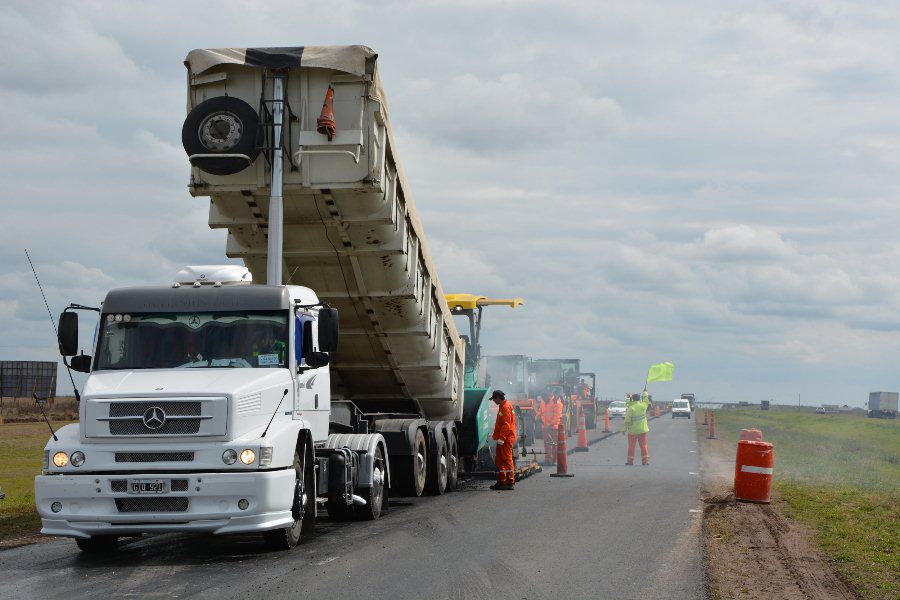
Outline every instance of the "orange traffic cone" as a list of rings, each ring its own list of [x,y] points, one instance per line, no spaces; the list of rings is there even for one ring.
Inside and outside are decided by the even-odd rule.
[[[660,410],[659,405],[656,405],[654,408],[654,415],[655,417],[659,417],[660,415]]]
[[[569,474],[567,471],[567,451],[565,427],[564,423],[560,422],[558,430],[557,468],[556,473],[550,475],[553,477],[573,477],[573,474]]]
[[[610,427],[610,421],[608,409],[604,412],[604,428],[603,433],[607,433],[611,432]]]
[[[336,133],[336,124],[334,119],[333,98],[334,92],[333,87],[329,85],[320,115],[317,121],[317,132],[327,136],[330,142]]]
[[[709,434],[706,439],[717,439],[715,433],[715,413],[710,411]]]
[[[583,412],[581,412],[579,425],[578,438],[578,443],[575,450],[577,452],[585,452],[589,451],[586,430],[586,423],[585,416]]]

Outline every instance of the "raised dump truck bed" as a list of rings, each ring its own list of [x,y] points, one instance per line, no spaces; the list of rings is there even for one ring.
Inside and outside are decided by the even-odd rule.
[[[333,358],[331,377],[332,398],[349,400],[368,413],[416,414],[431,419],[462,419],[464,349],[448,308],[412,197],[396,153],[385,96],[377,69],[377,55],[366,46],[308,46],[284,48],[194,50],[187,56],[189,114],[183,135],[193,166],[190,187],[192,196],[210,196],[209,227],[228,229],[227,256],[244,260],[256,281],[266,281],[270,190],[268,173],[272,152],[275,76],[284,84],[283,261],[281,283],[300,284],[316,290],[320,299],[340,310],[339,350]],[[223,144],[235,147],[226,154],[207,155],[201,143],[193,155],[188,143],[205,137],[219,153]],[[240,123],[216,115],[227,101],[229,114],[245,115]],[[333,120],[323,104],[333,93]]]

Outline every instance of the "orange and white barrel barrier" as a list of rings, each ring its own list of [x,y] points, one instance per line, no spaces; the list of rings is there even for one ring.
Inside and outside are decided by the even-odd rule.
[[[735,467],[734,484],[734,493],[737,500],[761,503],[770,503],[771,487],[774,468],[774,448],[772,444],[767,442],[750,440],[739,440]]]

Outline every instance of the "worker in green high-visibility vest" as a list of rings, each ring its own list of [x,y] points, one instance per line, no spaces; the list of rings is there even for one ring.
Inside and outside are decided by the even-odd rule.
[[[626,404],[625,422],[622,433],[627,434],[628,445],[626,465],[633,465],[636,444],[640,444],[642,465],[649,465],[649,451],[647,441],[647,435],[649,431],[648,418],[648,410],[650,403],[649,395],[645,389],[640,396],[636,394],[630,394]]]

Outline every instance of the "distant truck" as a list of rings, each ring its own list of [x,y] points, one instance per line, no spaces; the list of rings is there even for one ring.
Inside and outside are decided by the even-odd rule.
[[[869,395],[867,417],[872,418],[886,418],[895,419],[898,411],[898,392],[871,392]]]
[[[682,393],[680,397],[685,400],[689,401],[691,411],[695,410],[694,409],[695,401],[695,395],[692,393]]]

